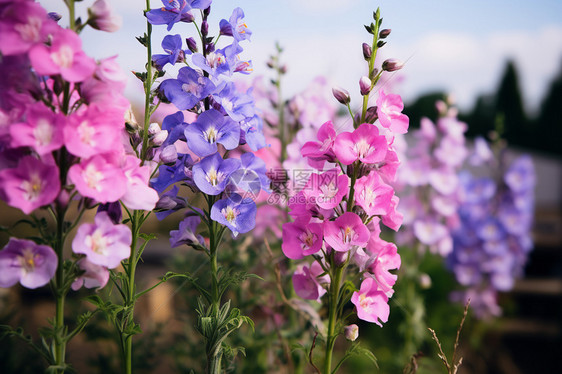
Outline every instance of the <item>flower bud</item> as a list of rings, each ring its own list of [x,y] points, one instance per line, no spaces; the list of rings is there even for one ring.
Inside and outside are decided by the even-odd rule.
[[[214,43],[210,43],[206,45],[206,52],[209,53],[214,52],[215,50],[215,45]]]
[[[107,0],[96,0],[92,6],[88,10],[89,16],[88,20],[88,24],[93,28],[99,30],[109,32],[114,32],[118,30],[122,25],[122,20],[121,16],[115,13]]]
[[[204,37],[206,37],[208,34],[209,26],[207,21],[203,21],[201,25],[201,32]]]
[[[377,43],[377,47],[380,48],[382,48],[386,43],[385,41],[379,40]]]
[[[150,123],[148,130],[148,132],[149,136],[153,136],[160,132],[161,130],[161,129],[158,123]]]
[[[211,11],[211,7],[210,6],[206,8],[205,8],[203,12],[204,17],[207,18],[209,15]]]
[[[176,162],[177,158],[177,152],[176,148],[174,144],[172,144],[162,148],[159,157],[162,162],[166,164],[173,164]]]
[[[192,37],[188,38],[186,38],[186,43],[188,47],[189,50],[193,53],[197,53],[198,51],[197,44],[194,38]]]
[[[385,71],[391,72],[399,70],[403,67],[404,64],[400,61],[395,59],[388,59],[384,61],[382,65],[382,69]]]
[[[153,136],[152,140],[152,144],[155,146],[161,146],[167,138],[168,136],[168,131],[166,130],[161,130]]]
[[[98,206],[97,213],[105,211],[108,215],[111,220],[114,224],[119,224],[121,223],[122,215],[122,211],[120,203],[117,201],[118,202],[113,202],[109,203],[101,204]]]
[[[55,12],[49,12],[48,15],[48,17],[56,22],[58,22],[62,17],[61,15]]]
[[[361,95],[365,96],[369,94],[371,90],[372,81],[367,77],[366,76],[362,76],[359,81]]]
[[[391,29],[384,29],[379,32],[379,37],[380,39],[384,39],[390,35],[391,31]]]
[[[340,87],[334,87],[333,89],[332,87],[332,92],[337,101],[345,105],[347,105],[350,101],[350,97],[348,91]]]
[[[362,45],[363,55],[365,60],[370,60],[370,59],[372,55],[372,49],[370,45],[366,43],[363,43]]]
[[[379,72],[377,68],[375,68],[370,72],[369,77],[372,80],[374,80],[376,76],[377,76]]]
[[[425,273],[423,273],[419,276],[419,280],[420,286],[422,289],[428,289],[431,287],[432,283],[432,281],[429,275]]]
[[[355,341],[358,338],[359,334],[359,329],[357,325],[356,324],[353,324],[346,326],[344,329],[345,336],[347,340],[351,341]]]
[[[367,109],[365,118],[365,122],[368,123],[372,124],[373,123],[378,119],[377,110],[377,106],[372,106]]]
[[[287,70],[287,66],[285,65],[284,65],[280,67],[279,72],[282,74],[286,74]]]

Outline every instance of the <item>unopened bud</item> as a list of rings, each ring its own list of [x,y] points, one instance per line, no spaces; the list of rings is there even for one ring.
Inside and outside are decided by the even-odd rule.
[[[362,76],[359,81],[359,83],[361,95],[365,96],[369,94],[371,90],[372,81],[367,77],[366,76]]]
[[[161,131],[161,129],[158,123],[150,123],[148,130],[148,134],[151,136],[153,136],[155,135]]]
[[[55,12],[49,12],[48,15],[48,17],[56,22],[58,22],[62,17],[61,15]]]
[[[186,43],[188,47],[189,50],[193,53],[197,53],[198,51],[197,44],[194,38],[192,37],[188,38],[186,38]]]
[[[379,40],[377,43],[377,47],[380,48],[382,48],[386,43],[386,41]]]
[[[167,138],[168,136],[168,131],[166,130],[162,130],[157,133],[154,136],[151,140],[152,140],[152,144],[155,146],[158,146],[162,145]]]
[[[177,152],[176,148],[174,144],[172,144],[162,148],[159,157],[162,162],[166,164],[173,164],[176,162],[177,158]]]
[[[385,71],[391,72],[399,70],[403,67],[404,64],[400,61],[395,59],[388,59],[384,61],[382,65],[382,69]]]
[[[372,106],[367,109],[365,118],[365,122],[368,123],[372,124],[373,123],[378,119],[377,110],[377,106]]]
[[[379,38],[384,39],[390,35],[391,31],[391,29],[384,29],[379,32]]]
[[[346,339],[350,341],[354,341],[358,338],[359,334],[359,329],[357,325],[356,324],[352,324],[345,327],[344,331]]]
[[[362,45],[363,55],[365,60],[370,60],[370,59],[372,55],[372,49],[370,45],[366,43],[363,43]]]
[[[210,6],[206,8],[205,8],[203,12],[204,17],[208,17],[208,15],[209,15],[211,11],[211,7]]]
[[[372,80],[374,80],[376,76],[377,76],[379,72],[377,68],[375,68],[370,72],[369,77]]]
[[[122,24],[122,20],[121,16],[114,12],[108,1],[104,0],[96,0],[92,6],[88,10],[89,15],[88,20],[88,24],[95,29],[108,32],[115,32],[120,28]]]
[[[287,70],[287,66],[285,65],[283,65],[279,70],[280,73],[282,74],[286,74]]]
[[[215,50],[215,45],[214,43],[210,43],[206,45],[206,52],[209,53],[214,52]]]
[[[340,87],[334,87],[333,89],[332,87],[332,92],[337,101],[345,105],[347,105],[350,101],[350,97],[348,91]]]
[[[204,37],[206,37],[208,34],[209,26],[207,21],[203,21],[201,25],[201,32]]]
[[[423,289],[428,289],[431,287],[432,283],[432,281],[429,275],[425,273],[421,273],[423,274],[420,274],[419,279],[420,287]]]

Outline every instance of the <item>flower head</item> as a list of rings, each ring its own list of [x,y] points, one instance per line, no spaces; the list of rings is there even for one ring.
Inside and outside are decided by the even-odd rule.
[[[55,274],[58,262],[56,254],[53,249],[45,245],[38,245],[34,242],[29,240],[10,238],[10,240],[0,253],[0,287],[10,287],[19,281],[23,287],[34,289],[46,285]]]

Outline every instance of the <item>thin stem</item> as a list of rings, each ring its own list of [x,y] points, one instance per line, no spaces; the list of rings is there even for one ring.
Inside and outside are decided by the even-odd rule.
[[[354,189],[357,178],[357,172],[359,168],[359,166],[357,162],[353,164],[353,168],[350,185],[350,189],[349,196],[347,204],[347,212],[351,212],[353,208],[354,202],[354,194],[355,190]]]
[[[145,95],[144,127],[143,132],[143,139],[141,155],[141,162],[143,165],[146,158],[149,144],[148,139],[148,129],[150,120],[151,112],[150,103],[151,105],[151,90],[153,83],[152,57],[151,38],[152,30],[152,26],[147,18],[147,36],[146,40],[147,54],[147,66],[146,64],[147,74],[146,79],[144,83]],[[146,12],[150,11],[150,0],[146,0]]]
[[[378,49],[377,43],[378,41],[380,24],[380,15],[377,9],[375,21],[375,29],[373,34],[373,38],[371,58],[369,60],[369,66],[368,73],[371,80],[371,91],[374,86],[378,80],[379,74],[376,79],[373,77],[371,77],[374,67],[374,65]],[[366,115],[368,103],[369,95],[363,96],[363,101],[361,119],[361,123],[364,123]]]
[[[338,335],[335,330],[337,322],[337,314],[339,299],[340,285],[344,268],[345,267],[336,267],[335,272],[332,279],[331,279],[329,295],[329,315],[326,348],[324,368],[324,374],[331,374],[332,355],[336,339]]]

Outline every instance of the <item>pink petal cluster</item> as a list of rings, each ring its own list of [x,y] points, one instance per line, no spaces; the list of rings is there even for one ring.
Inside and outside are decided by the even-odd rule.
[[[399,113],[402,105],[398,95],[383,95],[380,100],[386,100],[383,106],[384,112],[379,115],[379,122],[360,124],[355,130],[338,133],[332,122],[326,122],[317,130],[317,138],[304,143],[300,153],[320,172],[310,174],[301,191],[294,195],[289,207],[289,213],[296,221],[283,224],[283,252],[291,259],[313,258],[312,265],[301,265],[293,276],[293,284],[298,295],[306,299],[319,300],[332,280],[336,269],[355,265],[363,279],[359,290],[351,296],[359,318],[380,325],[388,320],[389,312],[388,300],[392,295],[397,276],[390,271],[400,268],[401,261],[395,244],[380,239],[381,223],[394,230],[400,227],[403,217],[397,210],[399,200],[391,184],[395,179],[399,161],[394,145],[395,134],[407,131],[407,117]],[[338,167],[325,169],[325,162],[335,163]]]
[[[153,210],[158,198],[157,193],[148,186],[150,170],[147,166],[140,166],[140,160],[131,155],[125,131],[125,113],[130,105],[123,95],[127,78],[119,67],[114,56],[97,62],[83,52],[81,39],[74,31],[62,28],[50,18],[40,5],[31,1],[6,1],[0,7],[0,54],[0,69],[4,78],[0,79],[0,178],[0,197],[9,204],[27,213],[53,203],[64,186],[65,194],[75,188],[81,196],[103,203],[122,200],[129,209]],[[90,16],[99,24],[111,19],[105,0],[98,0],[91,9]]]

